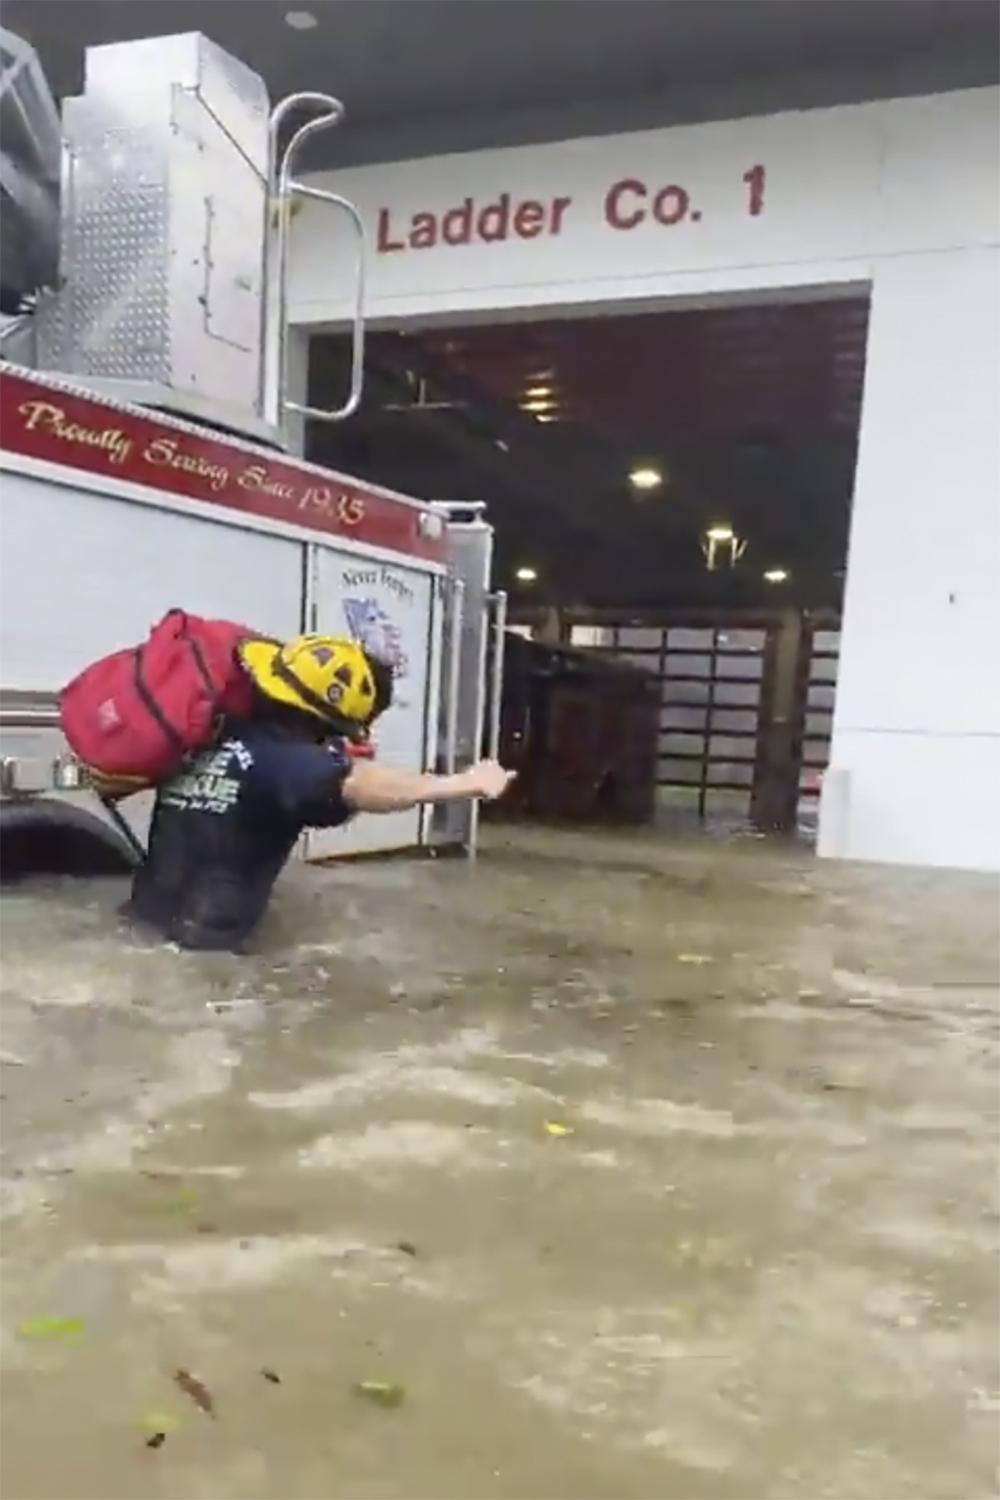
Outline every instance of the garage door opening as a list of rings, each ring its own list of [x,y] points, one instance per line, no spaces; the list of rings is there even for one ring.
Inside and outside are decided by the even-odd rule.
[[[657,675],[661,696],[657,767],[657,815],[666,826],[813,834],[832,725],[843,589],[862,400],[869,303],[865,287],[780,301],[458,327],[377,331],[370,338],[363,409],[350,423],[308,429],[307,452],[314,459],[422,497],[485,505],[497,530],[496,586],[510,590],[512,623],[546,639],[624,656]],[[349,349],[338,335],[316,335],[311,339],[310,402],[325,406],[344,384]]]

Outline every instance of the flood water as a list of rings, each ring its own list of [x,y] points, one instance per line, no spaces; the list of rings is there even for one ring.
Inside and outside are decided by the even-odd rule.
[[[283,884],[257,956],[240,961],[131,946],[114,931],[120,882],[52,882],[3,893],[2,1493],[6,1500],[367,1500],[983,1500],[998,1493],[998,906],[995,880],[830,866],[750,839],[718,845],[533,831],[492,833],[475,868],[453,861],[293,871]]]

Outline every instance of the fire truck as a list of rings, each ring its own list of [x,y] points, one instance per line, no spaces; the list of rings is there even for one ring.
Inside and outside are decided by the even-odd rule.
[[[314,465],[289,451],[307,423],[347,421],[361,403],[364,368],[365,225],[353,203],[294,175],[304,142],[342,122],[343,105],[325,93],[296,94],[271,107],[262,79],[199,33],[128,42],[88,49],[83,92],[57,109],[34,50],[4,31],[0,112],[3,326],[0,371],[0,842],[8,852],[66,836],[102,855],[139,858],[151,810],[148,793],[108,808],[90,789],[59,733],[58,690],[88,662],[140,639],[169,607],[241,621],[262,634],[284,638],[306,631],[351,635],[393,659],[397,700],[379,724],[376,754],[384,763],[449,771],[497,748],[506,600],[490,590],[492,532],[482,513],[398,494]],[[357,249],[350,386],[337,409],[316,410],[287,395],[287,294],[292,214],[308,198],[330,210],[330,230],[353,236]],[[357,819],[348,829],[306,835],[304,858],[423,848],[475,849],[476,808],[452,807]]]

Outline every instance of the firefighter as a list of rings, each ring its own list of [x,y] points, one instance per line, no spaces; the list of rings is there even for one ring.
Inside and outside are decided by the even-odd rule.
[[[225,722],[218,740],[157,789],[147,856],[136,874],[124,913],[131,922],[187,949],[242,952],[263,917],[278,876],[304,829],[340,827],[358,813],[388,814],[422,805],[500,797],[514,775],[488,759],[450,776],[387,768],[350,753],[349,746],[365,742],[375,721],[392,703],[392,670],[351,639],[313,635],[281,645],[261,638],[244,641],[238,649],[242,665],[254,685],[254,705],[245,718]]]

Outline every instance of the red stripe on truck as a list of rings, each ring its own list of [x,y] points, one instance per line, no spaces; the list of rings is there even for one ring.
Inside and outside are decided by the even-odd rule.
[[[415,501],[231,438],[63,387],[60,383],[6,369],[0,372],[0,429],[3,451],[263,518],[272,519],[422,559],[444,560],[443,541],[422,534],[421,521],[427,510]]]

